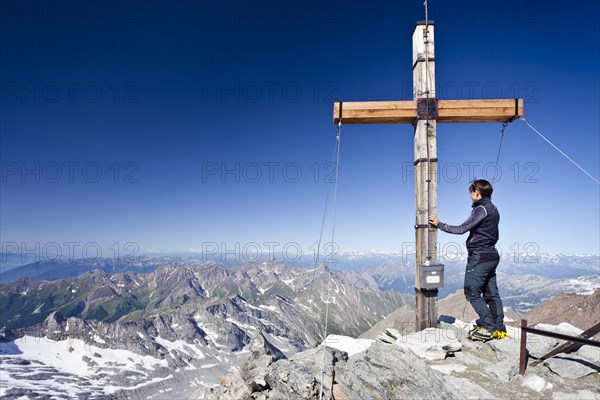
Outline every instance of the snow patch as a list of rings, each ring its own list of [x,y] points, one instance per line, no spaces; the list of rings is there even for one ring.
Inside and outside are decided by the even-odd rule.
[[[202,350],[197,347],[197,344],[188,343],[182,340],[170,341],[161,337],[157,337],[153,339],[161,345],[166,348],[169,352],[174,351],[185,354],[193,359],[204,359],[205,356]]]
[[[367,350],[369,347],[373,344],[374,340],[368,339],[357,339],[345,336],[337,335],[329,335],[323,343],[322,345],[336,349],[347,353],[349,357]]]
[[[143,387],[151,383],[171,379],[173,376],[150,378],[152,372],[159,368],[168,366],[167,361],[137,354],[127,350],[102,348],[78,339],[71,339],[59,341],[31,336],[25,336],[12,342],[0,344],[0,362],[3,366],[0,390],[4,394],[8,388],[20,388],[43,393],[53,398],[63,397],[66,392],[76,397],[84,398],[91,388],[101,391],[108,395],[120,390]],[[135,379],[125,386],[109,385],[110,377],[129,373]],[[26,364],[5,363],[9,358],[31,361]],[[27,376],[36,376],[35,380],[28,380]],[[102,339],[95,337],[95,341],[102,342]],[[57,380],[56,375],[64,377]],[[39,379],[45,375],[49,377]]]

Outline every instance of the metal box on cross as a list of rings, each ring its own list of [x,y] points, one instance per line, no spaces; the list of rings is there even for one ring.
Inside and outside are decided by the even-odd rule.
[[[432,265],[421,265],[419,269],[420,277],[420,285],[421,289],[436,289],[444,287],[444,265],[440,264],[434,264]]]

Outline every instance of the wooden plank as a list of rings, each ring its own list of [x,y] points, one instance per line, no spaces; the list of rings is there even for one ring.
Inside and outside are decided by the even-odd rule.
[[[500,99],[496,100],[440,100],[438,104],[438,122],[504,122],[510,119],[523,115],[524,110],[523,99],[518,99],[515,105],[515,99]]]
[[[429,229],[428,216],[437,212],[437,181],[436,176],[437,162],[431,160],[437,158],[436,134],[436,121],[419,120],[414,125],[415,187],[415,204],[416,208],[415,221],[418,227],[415,231],[416,251],[415,277],[416,299],[416,330],[420,331],[437,325],[437,290],[421,289],[420,274],[421,266],[428,262],[434,265],[436,256],[437,230]],[[435,98],[435,72],[433,30],[433,26],[428,26],[428,45],[424,43],[424,29],[416,28],[413,34],[413,52],[416,65],[413,70],[413,101],[410,109],[402,108],[403,112],[410,111],[412,118],[408,119],[409,124],[416,121],[416,99]],[[425,51],[429,51],[429,63],[423,62]]]
[[[415,121],[417,114],[416,101],[373,101],[369,102],[343,102],[342,107],[342,124],[360,124],[411,123]],[[339,107],[340,103],[336,102],[333,109],[334,121],[336,125],[339,121]]]
[[[434,25],[433,21],[429,21],[427,29],[428,42],[428,46],[425,45],[424,37],[425,33],[425,21],[421,21],[415,26],[412,37],[413,41],[412,58],[413,66],[419,62],[426,59],[428,57],[430,61],[434,60],[435,52],[435,48]],[[425,53],[426,47],[428,51],[427,55]]]
[[[413,69],[413,99],[420,98],[435,98],[436,96],[435,84],[431,84],[435,81],[435,63],[431,58],[428,65],[425,61],[420,61]],[[429,89],[429,96],[425,93]]]
[[[475,100],[438,100],[438,115],[437,122],[448,123],[471,122],[503,122],[524,114],[524,104],[523,99],[517,99],[517,107],[515,107],[515,99],[496,99],[486,100],[479,99]],[[342,124],[405,123],[414,123],[417,118],[416,100],[409,101],[381,101],[359,102],[342,102]],[[335,102],[333,110],[333,120],[336,125],[339,121],[339,102]]]

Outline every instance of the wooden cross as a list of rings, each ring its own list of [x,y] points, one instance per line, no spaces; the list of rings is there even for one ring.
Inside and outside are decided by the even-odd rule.
[[[416,253],[415,289],[416,293],[416,331],[437,326],[437,301],[438,289],[423,280],[420,274],[433,266],[439,266],[437,256],[437,229],[428,223],[428,215],[437,215],[437,165],[436,126],[437,122],[504,122],[511,121],[523,115],[524,108],[522,99],[461,100],[437,100],[435,93],[434,22],[417,22],[413,34],[413,101],[403,101],[336,102],[333,109],[334,123],[353,124],[409,123],[414,125],[414,132],[416,219],[415,227]]]

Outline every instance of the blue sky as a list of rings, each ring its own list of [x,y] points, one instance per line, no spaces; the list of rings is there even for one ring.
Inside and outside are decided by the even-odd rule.
[[[2,250],[48,248],[56,244],[64,254],[71,248],[76,255],[97,242],[109,256],[114,242],[121,253],[138,253],[199,250],[215,242],[224,250],[275,242],[279,252],[286,243],[298,243],[305,252],[318,239],[336,130],[332,122],[332,101],[411,99],[412,31],[416,21],[425,19],[421,1],[242,2],[134,1],[119,3],[2,3],[0,34],[1,224]],[[493,2],[430,1],[430,19],[435,20],[436,78],[439,99],[524,98],[526,120],[599,179],[600,9],[596,1]],[[599,253],[599,186],[518,120],[507,127],[500,159],[502,176],[495,184],[494,201],[502,213],[500,245],[503,251]],[[414,240],[413,126],[407,125],[346,125],[342,133],[336,240],[341,249],[400,251]],[[496,160],[501,124],[439,124],[437,129],[440,166],[439,213],[441,220],[456,225],[470,213],[468,179],[492,176],[482,167]],[[440,245],[463,243],[466,238],[440,234]]]

